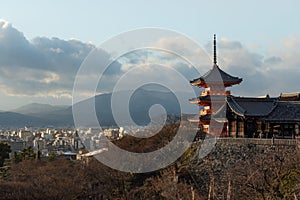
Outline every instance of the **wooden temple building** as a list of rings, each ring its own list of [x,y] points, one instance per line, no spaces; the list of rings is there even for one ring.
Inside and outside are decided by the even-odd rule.
[[[213,50],[214,57],[212,69],[199,78],[190,81],[191,86],[197,86],[204,89],[197,98],[189,99],[190,103],[198,104],[200,108],[199,117],[188,120],[199,124],[199,131],[207,134],[224,137],[246,137],[251,138],[255,137],[266,138],[270,138],[274,137],[281,138],[293,138],[299,135],[300,117],[300,93],[286,94],[282,94],[278,97],[270,97],[267,95],[264,97],[243,97],[233,96],[227,88],[242,82],[242,78],[233,76],[225,72],[217,65],[216,46],[216,38],[214,34]],[[219,124],[221,128],[215,129],[216,126],[212,126],[212,124]]]

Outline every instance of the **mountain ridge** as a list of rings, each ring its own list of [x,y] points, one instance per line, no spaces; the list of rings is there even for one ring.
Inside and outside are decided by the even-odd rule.
[[[86,107],[91,101],[95,101],[95,109],[98,120],[101,126],[115,126],[116,124],[111,107],[112,93],[106,93],[104,94],[96,95],[95,98],[90,98],[77,103],[72,106],[55,106],[47,104],[33,103],[22,106],[12,111],[4,112],[0,112],[0,127],[11,127],[18,128],[26,126],[41,127],[49,126],[64,127],[74,127],[73,115],[73,111],[77,109],[84,120],[80,125],[87,126],[94,126],[99,124],[90,123],[90,113],[86,112]],[[163,106],[167,114],[172,115],[180,115],[181,107],[176,97],[172,92],[151,90],[137,89],[139,90],[134,91],[130,98],[128,107],[132,120],[138,125],[147,125],[150,121],[149,110],[153,105],[158,104]],[[182,92],[178,95],[186,99],[183,111],[184,110],[188,111],[184,114],[198,113],[198,110],[197,106],[189,104],[188,99],[193,95],[186,92]],[[124,126],[129,125],[130,121],[125,113],[126,110],[122,106],[117,104],[115,109],[118,111],[117,115],[121,116],[121,122],[117,125]],[[123,100],[129,95],[130,91],[120,91],[113,94],[115,98]]]

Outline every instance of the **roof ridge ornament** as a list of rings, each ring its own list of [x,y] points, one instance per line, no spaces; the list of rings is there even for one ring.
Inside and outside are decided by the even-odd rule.
[[[214,65],[217,65],[217,59],[216,46],[216,34],[214,34],[213,48],[214,61]]]

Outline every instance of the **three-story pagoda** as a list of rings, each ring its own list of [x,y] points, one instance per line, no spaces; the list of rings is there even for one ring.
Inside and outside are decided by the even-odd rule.
[[[204,91],[200,92],[200,96],[196,98],[190,99],[190,103],[198,104],[200,107],[199,118],[189,120],[190,122],[194,122],[198,123],[202,130],[206,133],[213,134],[209,127],[210,122],[211,124],[212,115],[217,112],[222,108],[225,103],[225,98],[230,95],[230,91],[225,89],[226,88],[242,82],[242,78],[235,77],[221,70],[217,64],[216,43],[216,35],[214,35],[213,48],[213,54],[214,56],[212,69],[199,78],[190,81],[191,86],[197,86],[204,89]],[[217,130],[222,132],[222,134],[226,135],[227,130]],[[224,127],[227,127],[226,121]]]

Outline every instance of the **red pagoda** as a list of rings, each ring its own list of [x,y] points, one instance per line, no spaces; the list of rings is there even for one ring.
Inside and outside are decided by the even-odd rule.
[[[198,123],[200,128],[202,132],[207,133],[214,135],[213,131],[212,131],[208,125],[212,123],[211,116],[222,109],[224,109],[225,101],[226,97],[230,96],[230,91],[225,89],[226,88],[242,82],[242,78],[232,76],[220,69],[217,64],[216,43],[216,35],[214,35],[213,48],[213,54],[214,56],[212,69],[199,78],[190,81],[191,86],[197,86],[204,89],[204,91],[200,92],[200,96],[198,98],[190,99],[190,103],[198,104],[200,107],[200,117],[196,119],[191,119],[188,121]],[[226,119],[223,123],[225,122],[223,130],[215,130],[215,132],[222,132],[223,136],[227,135],[227,124]]]

